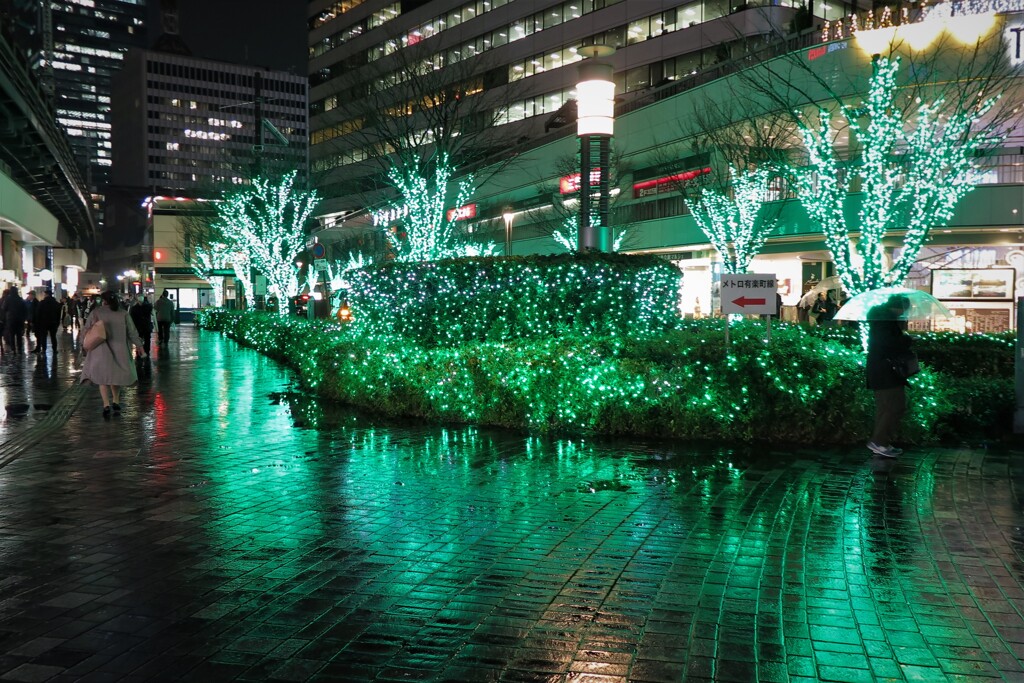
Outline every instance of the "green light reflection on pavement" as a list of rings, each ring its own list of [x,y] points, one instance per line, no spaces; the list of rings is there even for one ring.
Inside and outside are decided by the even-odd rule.
[[[527,436],[511,432],[377,421],[286,393],[279,406],[255,392],[273,366],[244,370],[235,362],[230,377],[216,370],[196,379],[196,392],[212,399],[196,409],[196,430],[215,426],[200,464],[209,475],[207,532],[228,550],[222,562],[259,590],[267,619],[286,619],[292,605],[314,603],[324,628],[355,629],[357,641],[400,643],[387,662],[400,668],[416,658],[410,649],[430,646],[444,653],[438,666],[481,666],[482,650],[506,639],[529,646],[551,673],[563,673],[596,652],[628,652],[632,662],[656,652],[679,670],[714,677],[720,668],[747,661],[751,678],[787,675],[838,679],[933,674],[958,640],[973,648],[974,640],[931,591],[946,581],[953,591],[970,589],[930,562],[925,546],[941,538],[942,510],[932,510],[932,496],[948,497],[931,461],[895,474],[779,453],[739,455],[727,449]],[[231,453],[219,453],[215,445],[244,443],[260,454],[260,472],[241,471]],[[322,431],[294,429],[293,422]]]

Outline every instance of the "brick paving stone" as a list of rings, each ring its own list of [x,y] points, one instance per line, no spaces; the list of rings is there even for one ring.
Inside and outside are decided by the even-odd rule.
[[[300,396],[287,369],[214,333],[180,329],[123,398],[124,414],[104,421],[94,387],[73,406],[75,370],[66,351],[40,358],[10,354],[0,360],[0,454],[0,522],[0,681],[564,681],[601,683],[699,681],[1024,680],[1024,580],[1019,570],[1024,460],[1015,448],[912,448],[896,462],[879,462],[860,447],[823,451],[531,436],[464,426],[435,426],[361,415]],[[66,421],[45,418],[54,405],[74,408]]]

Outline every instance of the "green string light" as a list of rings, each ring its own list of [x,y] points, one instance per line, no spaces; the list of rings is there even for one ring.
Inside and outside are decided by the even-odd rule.
[[[698,226],[707,237],[722,259],[724,273],[746,273],[752,260],[760,251],[768,235],[775,227],[776,221],[760,217],[761,208],[769,200],[771,179],[773,174],[768,167],[739,171],[730,164],[731,192],[725,192],[712,188],[702,188],[696,198],[686,198],[686,204]]]
[[[402,232],[394,229],[385,233],[394,253],[394,260],[404,262],[419,262],[466,256],[494,256],[498,250],[496,243],[479,244],[470,242],[456,230],[456,216],[449,213],[446,207],[447,190],[456,170],[450,162],[447,154],[442,154],[433,164],[433,173],[425,172],[418,159],[391,166],[387,177],[400,195],[400,201],[389,206],[390,213],[401,216]],[[474,178],[471,173],[458,181],[454,207],[463,207],[475,191]]]
[[[981,145],[991,143],[991,138],[972,129],[997,101],[997,97],[981,99],[950,111],[941,98],[929,103],[917,99],[902,108],[897,101],[898,90],[896,81],[900,60],[877,57],[866,100],[861,107],[841,107],[841,114],[849,126],[851,139],[856,139],[862,151],[860,164],[841,164],[834,145],[830,111],[820,109],[815,126],[798,116],[798,127],[810,157],[807,168],[791,169],[801,202],[810,217],[821,226],[844,288],[852,294],[903,283],[931,229],[947,226],[958,203],[978,183],[978,169],[973,154]],[[902,254],[887,271],[882,240],[888,232],[905,229]],[[847,225],[843,206],[856,189],[863,200],[856,227]],[[854,259],[850,241],[853,232],[860,234]]]
[[[269,291],[282,302],[299,293],[299,269],[294,260],[305,250],[306,223],[319,201],[316,190],[305,191],[296,187],[297,172],[292,171],[278,180],[256,177],[251,186],[230,194],[217,205],[218,227],[235,252],[242,252],[251,265],[266,277]],[[283,305],[278,308],[281,315],[287,315],[288,307]],[[244,270],[236,259],[236,272]]]
[[[213,293],[213,305],[220,308],[223,304],[223,289],[224,277],[213,275],[211,271],[222,268],[228,264],[232,250],[230,246],[224,243],[214,241],[204,245],[195,245],[192,250],[193,261],[191,265],[193,270],[199,278],[205,280],[211,285]]]

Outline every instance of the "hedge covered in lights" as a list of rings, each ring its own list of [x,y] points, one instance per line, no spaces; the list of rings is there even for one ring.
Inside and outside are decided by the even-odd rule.
[[[355,329],[255,313],[242,314],[207,308],[201,315],[201,323],[296,368],[303,384],[318,395],[379,413],[543,431],[618,434],[695,439],[821,443],[847,443],[867,440],[873,419],[873,396],[865,387],[862,353],[835,341],[824,340],[795,325],[773,329],[771,344],[765,344],[763,323],[733,324],[731,353],[725,354],[723,320],[677,322],[675,329],[646,337],[574,334],[506,342],[472,342],[456,347],[427,347],[398,336],[357,334]],[[979,430],[990,429],[991,407],[971,403],[982,398],[926,367],[912,382],[910,413],[904,421],[903,440],[923,441],[939,435],[959,436],[965,424]]]
[[[465,258],[413,263],[392,262],[351,272],[346,276],[352,285],[348,298],[357,330],[366,335],[395,335],[429,346],[452,346],[469,342],[534,339],[570,332],[603,335],[649,333],[669,329],[677,318],[676,305],[681,278],[679,270],[658,257],[599,253],[571,254],[501,258]]]

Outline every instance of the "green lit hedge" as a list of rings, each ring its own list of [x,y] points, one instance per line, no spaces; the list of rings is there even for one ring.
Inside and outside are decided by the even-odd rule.
[[[611,335],[653,333],[673,326],[681,274],[667,261],[651,256],[594,253],[500,258],[468,258],[416,263],[390,262],[348,274],[353,286],[348,300],[359,332],[368,335],[396,335],[427,346],[455,346],[470,342],[533,339],[577,333]]]
[[[293,366],[306,386],[324,397],[384,414],[540,430],[737,441],[799,442],[808,444],[847,443],[866,440],[873,421],[873,398],[865,386],[862,354],[836,342],[824,340],[793,324],[773,328],[771,344],[765,344],[763,324],[743,323],[731,327],[732,351],[726,356],[722,320],[679,322],[673,330],[644,337],[574,334],[509,342],[474,342],[455,347],[427,347],[393,335],[366,335],[351,326],[345,328],[255,313],[241,314],[207,308],[200,323]],[[999,389],[980,384],[958,394],[957,384],[926,368],[913,382],[910,413],[904,423],[903,440],[923,441],[937,436],[963,436],[966,428],[992,432],[993,400],[1013,404]]]
[[[933,369],[953,377],[974,378],[1012,379],[1014,372],[1014,351],[1016,340],[1015,334],[1010,332],[993,334],[964,334],[953,332],[911,332],[914,342],[913,348],[923,363]],[[835,341],[853,349],[860,348],[861,342],[859,331],[854,325],[808,328],[809,333],[820,338]]]

